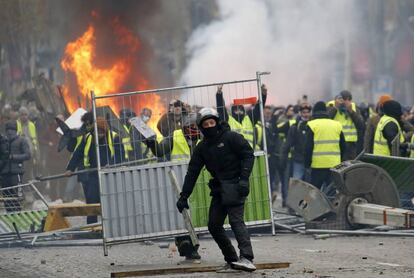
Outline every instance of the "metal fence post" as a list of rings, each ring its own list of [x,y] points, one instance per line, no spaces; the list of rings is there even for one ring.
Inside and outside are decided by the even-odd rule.
[[[97,170],[98,180],[100,192],[102,192],[101,183],[101,165],[100,161],[99,142],[98,133],[97,122],[96,103],[95,94],[92,90],[91,92],[91,99],[92,103],[93,117],[95,140],[96,156],[97,166]],[[103,244],[104,256],[108,256],[108,249],[105,243],[105,229],[103,224],[102,223],[103,240]],[[103,210],[102,205],[102,201],[101,204],[101,211]]]
[[[272,226],[272,235],[275,235],[275,226],[273,216],[272,191],[271,193],[270,175],[269,172],[268,156],[267,147],[266,132],[263,108],[262,90],[261,85],[262,87],[261,76],[263,75],[267,75],[271,73],[269,72],[261,72],[257,71],[256,74],[258,90],[258,95],[260,110],[260,119],[262,123],[262,132],[263,148],[265,160],[266,174],[267,183],[268,187],[269,203],[270,214]]]

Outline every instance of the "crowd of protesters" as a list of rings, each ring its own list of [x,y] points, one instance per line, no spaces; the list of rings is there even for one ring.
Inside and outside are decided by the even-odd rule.
[[[235,104],[226,106],[223,97],[226,93],[222,85],[217,88],[215,108],[218,112],[219,118],[227,128],[241,133],[255,151],[263,150],[264,145],[263,134],[266,134],[268,164],[273,202],[281,192],[282,207],[286,206],[289,181],[291,177],[305,180],[322,189],[330,182],[330,168],[345,160],[353,160],[363,151],[380,155],[392,155],[408,157],[414,157],[409,144],[414,142],[414,107],[403,106],[389,95],[381,96],[375,106],[356,102],[350,91],[342,91],[332,100],[311,103],[306,95],[294,105],[278,106],[267,104],[267,87],[263,86],[262,93],[264,121],[262,124],[259,104]],[[146,138],[130,122],[131,118],[139,117],[143,123],[149,123],[153,113],[148,107],[136,112],[127,107],[117,112],[119,123],[111,123],[104,117],[97,118],[101,166],[141,161],[148,163],[189,159],[195,146],[202,137],[197,124],[197,113],[201,107],[191,105],[174,98],[169,104],[168,111],[157,120],[156,135]],[[25,156],[25,173],[26,179],[51,173],[44,168],[49,155],[42,152],[42,140],[55,148],[59,139],[59,135],[54,136],[49,132],[41,136],[43,128],[39,120],[39,111],[32,105],[28,107],[17,104],[5,104],[1,114],[3,128],[14,129],[19,137],[25,139],[30,154]],[[71,154],[67,169],[67,176],[78,170],[97,167],[92,113],[88,112],[82,118],[84,132],[69,143],[67,148]],[[79,175],[77,179],[83,186],[84,195],[89,203],[99,202],[98,180],[96,174],[97,173]],[[72,179],[70,187],[63,195],[74,194],[76,190]],[[2,187],[11,186],[3,179]],[[398,154],[393,146],[398,140]],[[43,139],[44,135],[55,139]],[[325,135],[327,129],[332,133]],[[19,182],[23,173],[19,173]],[[60,196],[66,200],[72,199]]]

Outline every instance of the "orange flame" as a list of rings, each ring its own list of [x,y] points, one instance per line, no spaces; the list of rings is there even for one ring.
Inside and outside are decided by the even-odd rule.
[[[66,73],[65,85],[63,87],[63,94],[67,108],[71,113],[79,107],[78,98],[89,100],[91,90],[98,96],[120,92],[126,85],[134,89],[139,90],[148,89],[149,85],[147,80],[141,76],[137,75],[136,69],[137,63],[135,58],[140,48],[140,41],[127,28],[120,23],[119,17],[111,21],[110,26],[115,36],[116,46],[120,48],[121,55],[114,55],[110,57],[112,53],[98,54],[97,47],[97,32],[95,27],[91,24],[82,36],[67,44],[64,56],[61,62],[61,66]],[[162,102],[159,95],[154,94],[129,97],[127,100],[120,98],[113,98],[99,99],[96,105],[101,106],[109,105],[116,114],[123,108],[126,107],[133,109],[136,113],[145,107],[152,109],[153,115],[150,125],[154,126],[161,114],[165,111],[165,107]],[[70,80],[70,76],[75,77]]]

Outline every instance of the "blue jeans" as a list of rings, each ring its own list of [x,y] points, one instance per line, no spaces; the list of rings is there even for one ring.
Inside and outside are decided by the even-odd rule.
[[[293,172],[292,177],[295,178],[300,179],[305,181],[305,168],[304,163],[301,163],[293,161],[292,164]]]

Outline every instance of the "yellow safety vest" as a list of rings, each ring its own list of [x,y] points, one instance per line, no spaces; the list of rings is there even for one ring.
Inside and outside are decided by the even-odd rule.
[[[312,157],[312,161],[311,168],[331,168],[336,166],[341,163],[340,144],[340,135],[342,130],[342,126],[339,122],[329,119],[316,119],[308,122],[309,128],[313,131],[314,137],[314,144]]]
[[[368,110],[369,112],[368,116],[369,114],[369,118],[370,118],[375,115],[377,114],[373,108],[371,107],[370,106]]]
[[[332,100],[328,102],[326,104],[327,107],[335,107],[335,100]]]
[[[297,120],[295,119],[290,119],[289,121],[288,119],[289,127],[289,129],[292,125],[296,124]],[[279,133],[279,138],[283,140],[287,139],[286,138],[286,135],[283,133]],[[277,125],[278,129],[279,128],[283,127],[286,123],[286,121],[285,121],[283,122],[282,122],[278,124]]]
[[[346,142],[357,142],[358,137],[357,134],[357,130],[351,118],[343,113],[339,112],[339,110],[338,110],[334,118],[334,120],[339,122],[342,126],[345,139]],[[352,102],[352,109],[355,113],[356,111],[356,104]]]
[[[129,158],[129,152],[133,151],[133,147],[132,146],[130,136],[130,130],[125,124],[124,126],[124,130],[126,131],[127,137],[122,138],[122,140],[121,140],[124,147],[124,152],[125,152],[124,156],[127,161]]]
[[[287,138],[288,137],[284,134],[286,133],[278,133],[279,137],[282,141],[285,141]],[[297,120],[295,119],[291,119],[289,121],[288,119],[289,126],[289,130],[291,126],[297,123]],[[280,128],[287,122],[282,122],[277,125],[278,128]],[[289,151],[288,156],[288,158],[292,158],[292,153],[293,152]]]
[[[411,150],[410,153],[410,158],[414,158],[414,150]],[[411,143],[414,144],[414,134],[411,138]]]
[[[83,137],[82,134],[80,137],[79,135],[76,139],[76,144],[74,150],[76,150],[82,141]]]
[[[86,144],[85,142],[84,155],[84,167],[89,169],[90,165],[89,153],[92,142],[93,135],[90,133],[85,136]],[[114,147],[113,143],[112,138],[113,137],[117,136],[117,133],[112,131],[112,137],[109,130],[107,133],[107,139],[108,147],[110,151],[111,158],[115,157],[114,156]]]
[[[240,123],[230,115],[229,116],[228,123],[232,131],[238,132],[239,133],[243,135],[243,136],[249,143],[252,148],[254,147],[254,130],[253,125],[250,119],[246,114],[243,119],[241,123]]]
[[[398,127],[400,139],[400,143],[404,142],[404,138],[399,124],[397,120],[393,118],[386,115],[383,115],[380,120],[378,124],[375,133],[374,138],[373,155],[391,156],[391,152],[388,145],[387,141],[384,137],[383,134],[383,130],[386,125],[391,122],[394,122]]]
[[[30,139],[35,150],[39,149],[38,148],[38,144],[36,127],[34,123],[33,122],[29,120],[28,123],[28,128]],[[16,120],[17,128],[17,134],[21,136],[23,135],[23,131],[22,124],[20,120]]]
[[[180,129],[173,131],[173,144],[171,154],[171,161],[175,161],[190,160],[191,156],[191,151],[183,132],[181,129]]]

